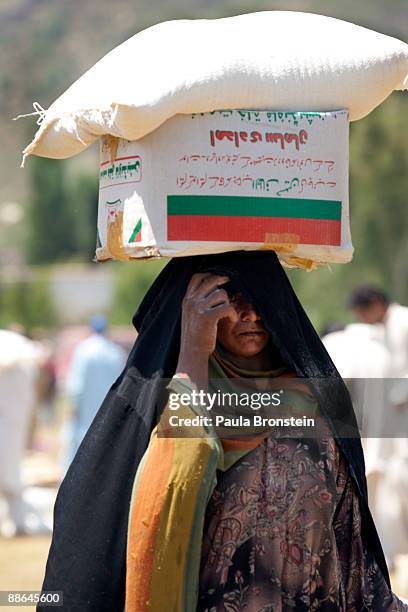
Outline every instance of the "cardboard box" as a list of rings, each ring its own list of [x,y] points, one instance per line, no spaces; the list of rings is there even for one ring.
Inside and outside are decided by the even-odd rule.
[[[97,245],[96,256],[98,260],[181,256],[237,250],[274,249],[285,263],[310,269],[321,263],[351,261],[353,251],[349,223],[348,180],[348,114],[346,110],[319,113],[234,110],[192,115],[176,115],[153,132],[138,141],[128,141],[105,136],[101,143],[101,155]]]

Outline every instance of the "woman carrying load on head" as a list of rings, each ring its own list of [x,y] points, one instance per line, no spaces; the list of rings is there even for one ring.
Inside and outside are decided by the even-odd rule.
[[[173,610],[191,612],[299,610],[408,610],[391,592],[386,565],[368,507],[363,456],[350,398],[335,368],[296,297],[274,252],[238,252],[220,255],[198,256],[173,260],[162,272],[147,294],[134,319],[139,335],[124,372],[107,396],[60,489],[56,506],[54,535],[43,589],[63,590],[66,610],[124,610],[132,612]],[[160,434],[160,426],[170,420],[169,393],[190,393],[199,389],[215,391],[217,384],[230,391],[238,380],[251,388],[269,390],[282,387],[291,381],[289,410],[321,417],[325,424],[319,435],[277,436],[268,431],[251,431],[244,438],[236,428],[232,439],[220,437],[203,426],[196,438]],[[184,402],[176,413],[181,417],[192,417],[203,409]],[[344,436],[343,424],[355,433]]]

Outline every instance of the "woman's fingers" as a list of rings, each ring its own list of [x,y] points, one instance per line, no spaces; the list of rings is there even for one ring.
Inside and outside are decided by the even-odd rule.
[[[221,285],[226,283],[230,280],[227,276],[210,274],[209,276],[202,278],[200,285],[194,290],[194,295],[197,297],[207,297],[215,290]]]
[[[230,279],[224,275],[216,275],[208,273],[197,273],[192,276],[182,305],[182,334],[181,345],[193,344],[209,355],[213,352],[216,344],[218,320],[227,317],[234,321],[238,320],[238,316],[230,302],[227,292],[221,287]]]
[[[210,276],[210,273],[195,273],[191,278],[187,287],[186,294],[187,295],[189,295],[195,291],[199,286],[203,280],[209,276]]]
[[[228,303],[229,305],[229,299],[228,295],[226,291],[220,288],[214,290],[203,300],[209,308],[213,308],[221,304]]]
[[[215,317],[217,321],[223,318],[230,318],[234,322],[238,322],[239,318],[238,314],[233,306],[229,303],[223,303],[213,307],[210,311],[211,315]]]

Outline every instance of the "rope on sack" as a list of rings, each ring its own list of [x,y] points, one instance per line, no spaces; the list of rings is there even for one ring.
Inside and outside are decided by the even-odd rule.
[[[17,116],[13,118],[14,121],[23,118],[31,116],[38,116],[37,122],[36,123],[40,126],[45,118],[46,114],[47,111],[37,102],[33,102],[33,104],[34,112],[26,114],[22,114]]]
[[[33,116],[39,116],[36,122],[38,126],[41,126],[46,116],[47,111],[36,101],[33,103],[34,112],[26,114],[21,114],[13,118],[14,122],[19,119],[28,117]],[[23,153],[23,157],[22,162],[20,166],[22,169],[24,166],[25,160],[29,153]]]
[[[34,116],[39,116],[36,122],[38,126],[41,126],[46,116],[47,112],[36,100],[33,104],[34,112],[25,114],[21,114],[13,118],[14,121],[23,118]],[[75,124],[75,134],[78,141],[85,147],[87,146],[87,143],[80,137],[77,124]],[[29,152],[23,153],[23,157],[22,162],[20,167],[23,168],[24,166],[25,160],[30,154]]]

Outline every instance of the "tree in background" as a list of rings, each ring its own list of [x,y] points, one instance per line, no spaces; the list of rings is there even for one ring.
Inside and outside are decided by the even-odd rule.
[[[73,210],[70,206],[64,176],[64,166],[60,161],[33,157],[30,161],[31,183],[31,200],[27,216],[29,234],[26,252],[28,263],[41,264],[58,261],[72,256],[76,241]]]
[[[38,269],[30,272],[27,276],[12,282],[2,282],[0,286],[0,328],[5,328],[17,324],[22,325],[26,332],[30,333],[34,328],[41,327],[47,328],[52,327],[57,324],[58,320],[49,290],[48,270],[44,269]]]
[[[105,265],[111,265],[115,266],[115,274],[116,282],[114,303],[110,317],[111,323],[118,324],[127,325],[131,324],[132,317],[136,311],[144,296],[153,281],[169,260],[164,259],[162,260],[123,262],[111,262]]]
[[[356,250],[355,262],[361,270],[365,270],[371,275],[375,269],[379,282],[398,299],[408,302],[408,243],[407,239],[408,231],[408,151],[406,143],[406,123],[407,101],[402,94],[394,94],[384,105],[370,115],[367,119],[352,125],[350,170],[351,218]]]
[[[89,173],[83,171],[78,174],[74,174],[72,178],[69,182],[67,193],[68,203],[72,210],[75,239],[74,251],[77,257],[81,261],[89,262],[94,258],[95,251],[97,228],[98,202],[98,179],[97,172]]]
[[[30,159],[31,183],[31,199],[28,212],[28,230],[27,259],[29,263],[37,264],[52,263],[60,261],[90,261],[94,253],[95,245],[98,193],[97,177],[90,174],[79,174],[67,179],[66,171],[67,165],[62,161],[34,157]]]

